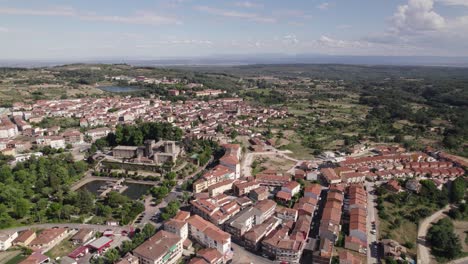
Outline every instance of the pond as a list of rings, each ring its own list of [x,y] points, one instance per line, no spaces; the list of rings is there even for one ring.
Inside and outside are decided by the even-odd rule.
[[[129,186],[128,187],[122,194],[132,199],[139,199],[142,195],[146,194],[148,190],[152,187],[151,185],[132,183],[126,183],[126,181],[123,185]],[[87,190],[92,193],[96,195],[99,195],[98,190],[99,190],[101,186],[107,185],[106,181],[95,180],[97,181],[90,182],[81,187],[80,190]]]
[[[100,87],[96,87],[104,91],[118,93],[132,92],[144,90],[145,89],[140,87],[126,86],[104,86]]]

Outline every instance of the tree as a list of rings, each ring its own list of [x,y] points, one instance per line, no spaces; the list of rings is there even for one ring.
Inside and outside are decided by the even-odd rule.
[[[105,262],[111,264],[116,262],[120,257],[119,253],[116,248],[112,248],[107,251],[104,256],[105,260]]]
[[[30,202],[26,199],[22,198],[19,198],[16,200],[14,212],[15,216],[17,219],[22,218],[29,214],[29,209],[30,211],[31,206]]]
[[[161,216],[163,220],[167,220],[171,218],[176,215],[179,209],[180,205],[179,201],[175,200],[170,202],[169,203],[163,210],[163,212]]]
[[[449,259],[453,259],[460,255],[462,248],[459,238],[454,232],[453,225],[449,218],[444,218],[440,220],[429,229],[426,237],[429,242],[431,246],[432,251],[434,255],[443,258]]]
[[[230,134],[230,138],[234,140],[238,135],[238,134],[237,130],[233,129]]]
[[[91,212],[94,206],[94,195],[88,191],[86,190],[80,190],[78,193],[75,205],[80,209],[80,213],[83,214],[87,214]]]
[[[465,196],[467,186],[466,185],[466,180],[461,177],[458,178],[452,182],[452,189],[450,193],[450,198],[453,203],[457,203],[461,201]]]

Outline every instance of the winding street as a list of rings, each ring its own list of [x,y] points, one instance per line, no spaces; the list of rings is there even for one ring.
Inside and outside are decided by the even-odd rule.
[[[450,210],[450,205],[447,206],[426,218],[419,224],[417,242],[418,246],[417,251],[417,263],[426,264],[431,263],[431,259],[430,250],[425,239],[429,228],[433,222],[435,222],[444,217],[444,213]],[[462,262],[454,262],[457,263],[464,263]]]

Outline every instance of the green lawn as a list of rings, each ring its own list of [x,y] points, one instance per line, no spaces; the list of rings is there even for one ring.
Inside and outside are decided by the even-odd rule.
[[[24,255],[20,253],[20,254],[17,255],[5,263],[6,264],[17,264],[21,262],[22,261],[28,257]]]
[[[67,255],[75,249],[78,247],[72,243],[69,239],[71,237],[68,237],[47,252],[44,254],[50,257],[52,259],[54,259],[58,257],[62,257]]]

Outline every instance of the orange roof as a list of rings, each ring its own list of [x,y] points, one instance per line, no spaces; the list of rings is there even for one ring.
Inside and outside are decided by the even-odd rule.
[[[290,198],[292,198],[290,193],[283,191],[279,191],[276,195],[277,198],[288,201],[292,199]]]
[[[321,185],[317,184],[313,184],[311,185],[310,185],[304,188],[304,193],[312,193],[318,196],[321,194],[321,189],[322,191]]]

